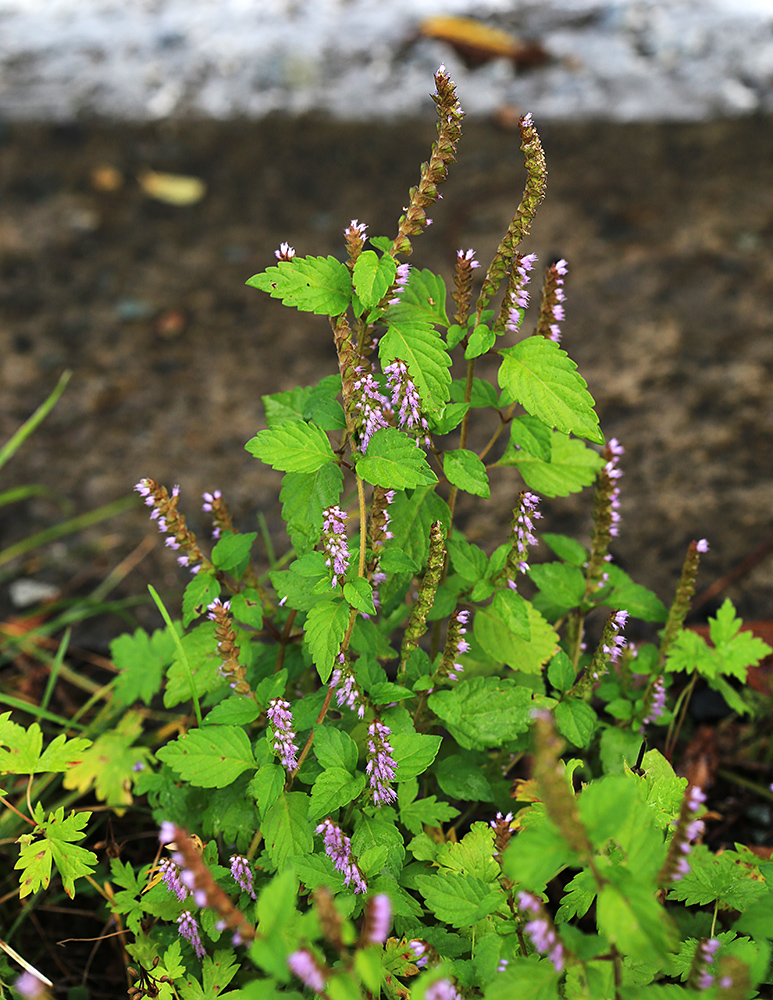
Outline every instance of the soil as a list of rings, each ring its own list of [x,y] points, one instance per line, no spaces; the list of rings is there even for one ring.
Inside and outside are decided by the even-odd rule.
[[[257,530],[260,511],[278,553],[284,550],[278,502],[280,475],[259,465],[242,446],[263,424],[260,395],[311,383],[336,370],[331,338],[324,319],[288,311],[243,282],[274,261],[273,250],[286,239],[302,254],[340,254],[342,229],[353,216],[369,222],[371,234],[390,233],[433,137],[433,126],[417,122],[365,128],[314,120],[258,122],[153,127],[14,125],[0,134],[0,177],[4,208],[0,226],[0,441],[5,441],[49,393],[64,368],[74,371],[66,393],[40,429],[3,470],[2,491],[31,482],[56,491],[78,515],[122,497],[145,475],[182,488],[182,504],[197,532],[208,533],[199,498],[202,491],[222,488],[241,530]],[[773,225],[773,129],[769,120],[751,118],[705,124],[550,125],[542,131],[550,173],[548,193],[527,246],[544,262],[564,256],[570,263],[563,345],[582,371],[597,402],[604,432],[625,444],[621,534],[613,549],[620,564],[668,602],[689,540],[706,536],[712,545],[702,564],[699,588],[706,587],[752,553],[771,532]],[[426,235],[415,243],[414,263],[449,273],[456,248],[472,246],[487,263],[519,200],[524,173],[515,133],[492,123],[468,124],[458,159]],[[25,576],[63,586],[68,593],[90,591],[123,559],[142,556],[146,538],[156,543],[110,596],[138,596],[151,581],[173,602],[186,580],[137,501],[134,509],[1,568],[6,580]],[[503,539],[520,482],[513,469],[494,478],[491,503],[464,503],[458,517],[470,536],[491,549]],[[147,197],[136,178],[146,168],[192,175],[205,180],[208,194],[197,204],[179,208]],[[49,497],[0,507],[2,547],[61,521],[62,511]],[[770,555],[724,591],[749,618],[770,618],[773,566]],[[589,526],[590,496],[544,501],[546,529],[584,536]],[[127,622],[105,617],[80,625],[73,641],[102,652]],[[156,611],[144,606],[134,612],[145,625],[160,626]],[[109,176],[123,184],[105,191]],[[10,609],[4,587],[1,612]]]
[[[361,127],[316,120],[268,120],[258,123],[193,123],[151,127],[13,125],[2,132],[0,171],[4,208],[0,231],[0,349],[3,355],[0,440],[5,440],[45,397],[66,367],[73,379],[51,416],[4,470],[4,489],[31,482],[53,488],[82,513],[126,495],[143,475],[180,487],[193,527],[207,533],[198,498],[203,491],[222,488],[242,530],[253,530],[262,511],[279,552],[284,546],[278,511],[279,474],[261,467],[242,447],[263,424],[261,394],[310,383],[336,369],[331,337],[324,319],[287,310],[243,282],[273,261],[273,249],[286,239],[302,254],[342,253],[341,229],[353,217],[369,221],[371,234],[390,233],[435,133],[426,122]],[[588,381],[606,434],[625,444],[621,531],[614,554],[629,572],[668,601],[690,538],[709,538],[698,589],[733,568],[772,530],[773,342],[771,335],[773,207],[770,196],[773,132],[770,120],[749,118],[703,124],[550,124],[542,130],[549,171],[548,193],[527,244],[544,262],[563,256],[569,261],[563,345]],[[472,246],[485,264],[506,227],[520,195],[524,171],[515,133],[493,123],[469,123],[432,227],[415,245],[414,263],[449,273],[456,248]],[[12,575],[92,585],[153,532],[138,501],[137,508],[11,565]],[[490,549],[502,539],[520,481],[512,469],[495,478],[490,504],[468,503],[459,512],[467,531]],[[208,194],[196,204],[179,208],[148,197],[136,179],[147,168],[203,178]],[[2,538],[6,546],[61,519],[60,509],[45,498],[0,508]],[[773,594],[773,562],[769,556],[726,592],[747,617],[767,617]],[[148,579],[171,591],[185,583],[170,553],[157,545],[112,596],[144,593]],[[588,528],[588,493],[545,502],[547,528],[582,535]],[[93,173],[107,165],[122,186],[104,191]]]

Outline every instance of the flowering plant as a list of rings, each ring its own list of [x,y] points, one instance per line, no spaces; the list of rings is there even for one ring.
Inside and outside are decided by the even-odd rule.
[[[162,856],[109,862],[109,910],[131,935],[132,996],[273,998],[277,995],[432,1000],[457,997],[652,1000],[674,996],[744,997],[767,977],[773,897],[768,866],[743,847],[715,856],[702,844],[705,776],[677,777],[670,763],[698,675],[741,714],[756,706],[735,684],[768,648],[740,629],[729,601],[711,623],[712,646],[683,628],[705,540],[690,544],[671,609],[615,565],[608,547],[618,532],[622,445],[604,439],[588,387],[560,343],[566,261],[548,266],[531,335],[523,336],[535,256],[518,251],[544,195],[546,172],[540,139],[528,114],[519,124],[527,174],[525,193],[473,299],[475,253],[458,251],[449,317],[444,279],[405,263],[455,153],[463,113],[444,67],[435,76],[439,135],[393,238],[370,236],[356,219],[345,230],[346,259],[300,256],[283,243],[273,264],[247,282],[286,305],[328,317],[340,369],[311,386],[264,397],[267,426],[245,445],[252,455],[283,473],[280,500],[291,548],[261,575],[251,562],[258,532],[240,533],[219,490],[203,497],[216,542],[207,555],[178,508],[180,495],[147,478],[136,486],[181,566],[191,573],[179,621],[156,632],[121,636],[111,649],[119,673],[110,706],[127,717],[138,703],[174,712],[175,738],[144,730],[145,758],[122,775],[161,827]],[[83,827],[40,809],[21,859],[23,894],[47,886],[53,857],[67,889],[99,862],[75,843]],[[490,475],[515,466],[524,480],[506,539],[490,553],[466,538],[454,521],[459,491],[488,499]],[[593,486],[593,528],[588,544],[537,529],[542,499],[565,496]],[[634,647],[624,639],[629,617],[663,627],[658,640]],[[470,422],[488,410],[495,426],[481,450],[470,448]],[[99,749],[85,738],[46,762],[88,761]],[[487,353],[499,357],[498,387],[476,375],[476,360]],[[556,558],[532,563],[539,540]],[[463,378],[451,377],[457,356],[467,365]],[[5,730],[6,758],[20,734]]]

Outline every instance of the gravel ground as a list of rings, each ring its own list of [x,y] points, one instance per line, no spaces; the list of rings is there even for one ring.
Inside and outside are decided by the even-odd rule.
[[[137,120],[203,115],[221,119],[323,111],[343,120],[425,115],[429,78],[441,60],[447,64],[464,95],[468,114],[487,115],[503,109],[532,110],[537,120],[603,118],[611,120],[695,120],[773,110],[773,2],[767,0],[405,0],[132,0],[0,0],[0,118],[62,121],[98,117]],[[420,35],[421,21],[435,15],[469,16],[542,46],[548,59],[540,68],[518,71],[502,58],[469,69],[448,44]]]

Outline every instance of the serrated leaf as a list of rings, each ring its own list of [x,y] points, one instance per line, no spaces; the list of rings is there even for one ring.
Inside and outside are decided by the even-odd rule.
[[[220,595],[221,586],[214,574],[201,571],[187,584],[183,597],[183,626],[187,627],[207,607]]]
[[[487,472],[484,464],[475,453],[467,449],[460,449],[445,452],[443,459],[443,472],[449,482],[468,493],[488,499],[490,495],[490,490]]]
[[[551,462],[552,440],[552,429],[536,417],[526,414],[515,418],[511,423],[510,440],[507,450],[523,450],[543,462]]]
[[[430,527],[436,521],[440,521],[446,531],[450,525],[450,511],[444,500],[435,493],[431,486],[415,490],[410,496],[399,492],[390,508],[391,517],[390,528],[394,537],[387,545],[385,553],[392,548],[399,548],[421,568],[427,561]]]
[[[359,795],[365,786],[365,775],[361,772],[353,775],[347,770],[338,767],[325,770],[315,779],[311,793],[311,799],[308,810],[308,817],[310,821],[314,822],[329,814],[335,813],[341,806],[345,806]]]
[[[161,687],[164,668],[170,664],[177,649],[173,637],[167,628],[157,630],[150,634],[139,628],[132,634],[124,633],[110,643],[111,658],[119,673],[113,687],[113,704],[120,710],[140,700],[148,706]]]
[[[612,587],[612,591],[605,596],[601,604],[610,608],[627,610],[631,615],[645,621],[656,622],[665,622],[667,617],[667,610],[665,606],[653,592],[642,586],[635,583],[620,567],[610,564],[607,568],[607,583]]]
[[[753,872],[734,851],[727,851],[719,855],[712,854],[704,844],[693,846],[689,856],[690,869],[682,878],[669,887],[669,897],[683,901],[688,905],[702,905],[716,901],[726,907],[743,911],[767,892],[765,883],[755,880]]]
[[[430,417],[430,426],[434,434],[440,436],[448,434],[459,425],[469,409],[469,404],[462,403],[450,403],[441,408],[438,412]]]
[[[485,324],[480,324],[473,329],[469,337],[467,346],[464,353],[465,360],[471,360],[487,353],[494,344],[496,340],[496,335],[494,331]]]
[[[552,658],[548,666],[547,674],[548,680],[555,689],[560,692],[568,691],[573,686],[576,676],[576,672],[575,668],[567,654],[560,648]]]
[[[491,788],[480,763],[476,763],[466,757],[455,754],[441,760],[433,769],[441,790],[447,795],[458,800],[488,802],[495,801]]]
[[[315,756],[323,768],[329,769],[336,768],[341,768],[353,774],[356,768],[358,753],[356,745],[348,733],[339,729],[319,724],[315,726],[313,747]]]
[[[541,540],[564,562],[582,568],[588,560],[588,553],[584,546],[574,539],[564,535],[544,532],[540,535]]]
[[[448,843],[441,844],[435,859],[437,864],[443,868],[463,874],[469,874],[481,879],[489,885],[498,887],[498,881],[501,871],[495,857],[494,831],[488,823],[475,822],[459,843]]]
[[[459,810],[442,801],[437,801],[436,796],[432,795],[400,806],[400,820],[405,827],[415,835],[420,833],[425,825],[432,827],[439,827],[459,814]]]
[[[246,450],[274,469],[287,472],[313,473],[326,464],[335,462],[335,457],[326,434],[319,427],[300,421],[292,421],[261,431],[245,445]]]
[[[425,412],[434,413],[448,401],[451,379],[450,368],[451,360],[441,336],[424,316],[418,307],[402,301],[389,309],[383,318],[388,325],[386,333],[381,337],[379,344],[379,354],[382,370],[398,357],[407,365],[409,375],[416,386]]]
[[[442,737],[438,736],[405,732],[393,732],[389,738],[393,749],[393,757],[396,763],[396,782],[402,782],[417,777],[428,769],[434,760],[442,742]]]
[[[364,855],[369,849],[387,847],[388,856],[384,866],[396,876],[401,872],[405,856],[405,848],[401,833],[394,823],[386,821],[378,815],[374,816],[362,815],[359,820],[352,835],[351,842],[352,850],[356,856]]]
[[[487,407],[498,408],[498,397],[495,388],[486,380],[475,377],[473,381],[469,406],[473,408],[480,408]],[[465,397],[466,389],[466,379],[454,379],[450,388],[450,398],[455,403],[462,403]]]
[[[356,465],[357,474],[367,482],[388,489],[402,490],[420,487],[436,483],[437,478],[428,465],[425,454],[408,435],[392,427],[378,430],[372,437],[368,445],[366,454],[360,457]]]
[[[132,781],[138,765],[145,767],[149,760],[150,754],[149,748],[132,746],[142,732],[142,716],[137,712],[130,711],[120,719],[114,727],[100,734],[91,746],[84,752],[80,761],[68,767],[63,782],[65,789],[78,789],[83,796],[93,787],[97,799],[108,804],[120,816],[126,811],[119,806],[128,806],[133,802]],[[53,743],[47,750],[54,750]]]
[[[610,877],[614,877],[616,885],[609,882],[600,888],[596,905],[597,920],[599,931],[624,954],[634,955],[641,959],[659,963],[664,952],[675,950],[678,938],[670,918],[652,892],[651,883],[638,881],[632,872],[622,866],[616,866],[607,870]]]
[[[370,249],[359,254],[353,269],[353,281],[355,289],[362,305],[367,309],[371,308],[377,305],[395,280],[396,268],[396,261],[391,255],[387,254],[380,256]]]
[[[466,749],[486,749],[497,746],[514,739],[528,728],[532,711],[531,691],[512,682],[494,677],[476,677],[459,681],[452,689],[434,692],[428,699],[428,707],[442,721],[459,744]]]
[[[341,599],[321,601],[309,610],[306,620],[304,640],[323,684],[327,683],[332,672],[347,627],[349,615],[349,605]]]
[[[430,876],[417,876],[416,883],[418,890],[424,897],[428,907],[440,920],[458,929],[467,928],[497,910],[504,900],[504,894],[500,891],[492,891],[487,883],[475,876],[453,873],[443,873]]]
[[[543,591],[552,607],[556,608],[560,614],[581,604],[585,595],[585,578],[582,570],[578,567],[559,562],[552,562],[533,565],[528,572],[528,576],[542,592]]]
[[[234,574],[239,577],[246,567],[252,545],[257,537],[257,532],[238,534],[226,531],[222,535],[214,547],[211,555],[212,563],[218,570]]]
[[[455,533],[447,541],[447,547],[454,571],[460,575],[466,582],[475,583],[485,575],[488,567],[488,560],[482,549],[478,546],[469,542],[463,537]]]
[[[289,858],[311,854],[313,850],[313,840],[312,827],[307,817],[309,798],[305,792],[284,792],[269,810],[263,822],[262,829],[267,853],[271,862],[280,872],[284,870]]]
[[[599,444],[605,443],[594,408],[595,403],[587,388],[587,383],[577,371],[577,366],[557,344],[540,336],[532,336],[511,347],[502,350],[503,361],[498,374],[499,384],[532,415],[543,421],[547,425],[567,434],[571,433]]]
[[[538,960],[535,955],[528,958],[517,958],[510,960],[507,968],[489,983],[484,994],[485,1000],[511,1000],[516,997],[520,1000],[559,1000],[558,984],[561,974],[557,971],[549,959]]]
[[[53,862],[61,877],[64,890],[71,899],[74,895],[74,880],[79,877],[92,874],[97,864],[97,855],[75,844],[86,836],[84,829],[91,816],[90,812],[71,813],[66,819],[61,807],[44,819],[42,807],[35,810],[36,825],[34,836],[39,838],[24,845],[14,867],[21,870],[20,881],[20,897],[23,898],[41,888],[48,889]]]
[[[250,697],[238,694],[234,694],[215,705],[203,719],[203,725],[235,725],[239,726],[248,725],[256,720],[260,714],[260,708]]]
[[[187,659],[189,670],[185,666],[181,656],[177,652],[167,672],[167,682],[164,691],[164,704],[166,708],[171,708],[191,698],[191,677],[197,696],[202,697],[209,692],[220,689],[225,682],[219,668],[222,661],[216,654],[215,629],[213,622],[206,620],[181,637],[181,643]]]
[[[448,326],[449,320],[445,310],[446,294],[446,288],[443,278],[428,269],[411,268],[407,286],[400,297],[401,303],[413,306],[430,322]]]
[[[271,297],[281,299],[285,305],[320,315],[338,316],[345,312],[351,300],[352,291],[351,278],[348,268],[333,256],[299,258],[283,261],[248,279],[246,284],[267,292]]]
[[[364,578],[358,577],[344,584],[344,596],[347,602],[354,608],[362,613],[372,615],[376,615],[376,610],[373,600],[373,588]]]
[[[588,746],[598,723],[596,714],[592,707],[580,699],[571,698],[559,703],[555,709],[555,716],[556,726],[560,734],[576,747],[583,748]]]
[[[85,753],[92,744],[90,740],[79,737],[68,740],[64,734],[60,734],[43,750],[43,736],[39,725],[35,722],[26,728],[10,720],[11,711],[0,716],[0,772],[31,775],[37,773],[66,771],[81,761]]]
[[[484,652],[496,663],[505,663],[515,669],[529,673],[538,673],[554,653],[558,645],[558,637],[554,629],[537,610],[534,606],[527,602],[529,629],[529,639],[525,639],[506,624],[497,613],[492,610],[493,606],[480,609],[476,612],[473,624],[473,631]]]
[[[257,803],[262,818],[265,818],[268,811],[283,792],[287,777],[285,770],[279,764],[266,764],[259,768],[254,778],[250,781],[249,788]]]
[[[197,787],[222,788],[230,784],[244,771],[257,766],[246,734],[242,728],[234,726],[220,726],[214,729],[210,728],[193,730],[160,748],[155,755],[192,785]]]
[[[532,489],[548,497],[567,496],[593,483],[604,462],[600,456],[581,442],[557,431],[553,431],[551,438],[551,457],[548,463],[523,450],[519,451],[508,449],[496,465],[513,465],[517,467],[527,485]]]
[[[303,411],[310,393],[310,387],[294,387],[293,389],[277,393],[261,396],[266,417],[267,426],[272,427],[287,420],[296,421],[303,419]]]

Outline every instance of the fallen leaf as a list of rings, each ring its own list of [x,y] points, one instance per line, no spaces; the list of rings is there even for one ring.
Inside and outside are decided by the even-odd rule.
[[[508,33],[484,24],[476,19],[464,17],[436,16],[423,20],[419,28],[421,35],[447,42],[471,66],[479,65],[496,58],[509,58],[519,67],[539,66],[548,60],[548,55],[542,46],[535,42],[523,42]]]
[[[161,201],[178,206],[184,206],[194,204],[201,200],[206,192],[206,185],[201,179],[190,176],[158,172],[147,170],[138,177],[139,183],[146,194]]]

